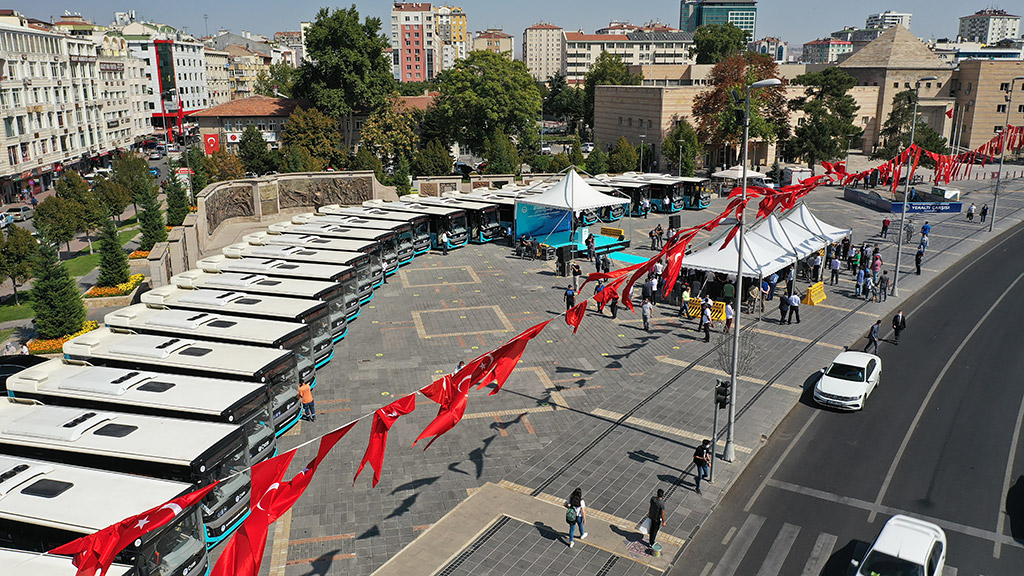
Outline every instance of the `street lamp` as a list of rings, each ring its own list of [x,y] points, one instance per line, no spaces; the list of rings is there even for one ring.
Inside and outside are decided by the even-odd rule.
[[[735,406],[737,399],[737,379],[740,337],[740,324],[741,314],[744,243],[744,235],[743,208],[738,214],[738,259],[733,308],[734,310],[733,345],[730,377],[732,394],[730,399],[726,442],[723,454],[724,461],[732,462],[735,458],[734,432],[735,426]],[[752,89],[756,89],[780,85],[781,80],[772,78],[753,83],[745,89],[745,105],[742,161],[742,200],[740,206],[745,207],[747,195],[747,174],[750,116],[750,93]]]
[[[640,155],[640,170],[643,174],[646,172],[644,168],[643,159],[643,152],[644,152],[646,133],[639,136],[641,140]]]
[[[682,162],[682,142],[681,139],[678,143],[678,172],[677,176],[681,178]]]
[[[901,217],[900,226],[897,232],[898,240],[898,249],[896,257],[894,274],[891,295],[895,297],[898,296],[898,283],[900,276],[900,265],[903,242],[905,235],[905,230],[906,210],[909,199],[909,189],[911,177],[911,166],[912,154],[908,154],[906,177],[903,201],[901,207]],[[919,90],[921,82],[937,80],[937,76],[928,76],[916,80],[914,91],[914,106],[911,125],[910,147],[914,144],[915,132],[917,120],[917,113],[919,97]]]
[[[1000,185],[1003,173],[1006,146],[1008,142],[1007,134],[1009,122],[1010,112],[1012,105],[1012,98],[1014,83],[1018,80],[1024,80],[1024,76],[1019,76],[1011,79],[1008,89],[1006,99],[1007,103],[1006,110],[1006,119],[1002,133],[1000,152],[1000,158],[999,171],[996,179],[991,219],[989,221],[989,232],[993,231]]]

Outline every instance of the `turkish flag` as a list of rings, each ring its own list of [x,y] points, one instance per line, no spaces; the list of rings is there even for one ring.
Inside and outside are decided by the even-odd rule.
[[[596,272],[588,274],[586,281],[581,285],[580,290],[588,283],[592,281],[596,281],[602,279],[611,279],[620,277],[644,265],[644,263],[640,263],[614,270],[607,273]]]
[[[220,150],[219,138],[219,134],[208,134],[204,136],[205,152],[208,155]]]
[[[368,446],[353,481],[354,484],[365,464],[369,462],[374,471],[372,486],[376,486],[380,479],[384,454],[386,448],[388,431],[400,416],[413,412],[415,408],[415,394],[411,394],[375,411]]]
[[[498,386],[488,395],[494,395],[500,390],[518,363],[525,350],[526,345],[542,331],[551,320],[547,320],[530,328],[515,337],[505,344],[480,358],[488,358],[491,366],[477,381],[477,390],[492,382],[496,382]]]
[[[460,387],[455,384],[454,375],[447,375],[423,389],[423,393],[440,405],[437,416],[421,433],[414,442],[413,446],[422,439],[433,436],[429,443],[425,446],[424,451],[440,436],[454,428],[464,415],[468,399],[469,386]],[[465,379],[463,383],[468,384],[471,380]]]
[[[92,576],[96,574],[105,574],[117,555],[136,540],[171,521],[184,511],[202,500],[217,485],[214,483],[201,489],[182,496],[156,507],[107,527],[95,533],[78,539],[49,551],[50,554],[72,555],[78,576]]]
[[[574,327],[574,333],[575,335],[582,320],[585,315],[588,303],[588,300],[585,300],[567,310],[565,316],[567,325]]]
[[[945,112],[946,116],[953,119],[954,109],[949,109],[949,110]]]
[[[617,291],[628,278],[627,276],[623,275],[608,284],[599,292],[595,294],[593,298],[598,304],[600,313],[604,308],[613,298],[617,297]]]

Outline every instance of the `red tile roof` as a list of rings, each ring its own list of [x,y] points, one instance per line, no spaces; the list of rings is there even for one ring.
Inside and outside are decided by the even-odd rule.
[[[586,34],[575,32],[565,33],[566,41],[585,42],[606,42],[619,40],[624,41],[628,41],[628,37],[623,34]]]
[[[430,3],[395,3],[393,9],[396,11],[427,12],[432,10],[432,7]]]
[[[503,32],[491,31],[486,32],[480,32],[477,34],[477,38],[488,39],[505,39],[512,38],[512,36]]]
[[[555,30],[560,30],[561,27],[546,23],[539,23],[526,29],[529,30],[538,30],[542,29]]]
[[[424,111],[429,107],[440,93],[435,91],[421,96],[402,96],[401,98],[407,108]]]
[[[306,107],[310,106],[309,102],[299,99],[276,98],[259,95],[247,98],[234,100],[190,114],[191,117],[288,117],[298,106]]]

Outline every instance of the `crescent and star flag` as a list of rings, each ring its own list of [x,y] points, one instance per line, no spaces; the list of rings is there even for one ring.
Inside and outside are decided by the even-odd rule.
[[[953,118],[954,110],[955,109],[950,109],[945,112],[945,113],[947,117],[952,118]]]
[[[604,308],[611,300],[617,296],[617,292],[622,285],[628,278],[627,276],[623,275],[609,283],[598,293],[594,295],[593,299],[598,303],[598,308],[599,312],[602,312]]]
[[[425,446],[424,451],[439,437],[454,428],[464,415],[468,399],[469,385],[472,381],[468,378],[461,380],[462,386],[457,386],[453,375],[446,375],[421,391],[440,405],[437,416],[421,433],[414,442],[413,446],[422,439],[433,436],[429,443]]]
[[[352,483],[354,483],[363,469],[365,464],[369,463],[374,471],[372,486],[376,486],[380,479],[384,454],[386,448],[388,432],[399,417],[413,412],[415,408],[415,392],[377,410],[374,414],[369,443]]]
[[[598,272],[590,273],[584,282],[580,287],[581,291],[588,282],[595,281],[602,279],[611,279],[620,277],[644,265],[643,262],[622,268],[614,270],[607,273]]]
[[[513,338],[508,342],[485,356],[491,356],[493,360],[493,367],[485,380],[477,382],[477,390],[494,381],[497,385],[489,395],[494,395],[500,390],[518,363],[525,350],[526,345],[542,331],[551,320],[547,320],[530,328]]]
[[[208,134],[204,136],[205,153],[208,155],[220,150],[219,138],[219,134]]]
[[[168,523],[184,511],[200,501],[216,486],[216,482],[201,489],[182,496],[156,507],[107,527],[95,533],[78,539],[49,551],[50,554],[73,555],[72,563],[77,567],[77,576],[89,576],[106,574],[116,555],[146,534]]]
[[[565,317],[567,325],[574,327],[574,334],[576,334],[580,324],[586,312],[588,304],[588,300],[584,300],[566,311]]]

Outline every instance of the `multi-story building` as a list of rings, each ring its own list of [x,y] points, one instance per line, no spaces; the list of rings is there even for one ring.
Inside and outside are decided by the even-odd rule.
[[[228,45],[225,50],[230,56],[229,72],[231,100],[247,98],[255,94],[256,81],[261,73],[269,74],[272,57],[237,45]]]
[[[562,28],[551,24],[542,22],[525,29],[523,36],[523,59],[535,80],[546,81],[554,74],[565,74],[565,40]]]
[[[467,14],[460,7],[439,6],[434,8],[434,22],[436,38],[436,44],[440,57],[440,68],[438,72],[453,68],[456,62],[466,57],[469,43]]]
[[[514,36],[505,33],[500,29],[490,29],[477,32],[473,41],[473,51],[490,51],[500,53],[508,53],[510,57],[514,54]]]
[[[952,65],[964,60],[1024,60],[1024,42],[1002,42],[997,45],[987,45],[979,42],[957,41],[951,41],[947,38],[928,41],[929,48],[942,60]]]
[[[307,32],[312,23],[307,21],[300,22],[300,41],[301,47],[300,64],[308,60],[307,41]],[[394,46],[393,41],[391,46]]]
[[[756,37],[756,6],[757,0],[681,0],[680,27],[682,31],[694,33],[700,26],[711,24],[725,24],[730,23],[746,31],[748,41]]]
[[[274,33],[273,39],[276,44],[281,47],[286,48],[291,51],[292,55],[291,60],[292,65],[297,67],[303,62],[303,36],[302,31],[282,31]]]
[[[565,33],[565,73],[567,81],[571,84],[582,84],[588,71],[601,53],[606,52],[620,57],[628,65],[680,65],[694,62],[690,54],[693,45],[693,34],[686,32],[656,33],[648,32],[633,32],[626,34],[585,34],[581,32]]]
[[[226,51],[216,50],[209,47],[204,48],[206,67],[207,89],[210,106],[216,106],[231,100],[231,77],[230,73],[231,59],[231,54]]]
[[[138,137],[152,132],[151,119],[146,106],[149,96],[145,78],[145,67],[143,62],[133,57],[126,41],[122,38],[115,36],[104,36],[100,41],[97,63],[97,76],[100,94],[103,104],[102,112],[103,116],[104,137],[100,145],[106,151],[114,149],[129,149]]]
[[[960,62],[948,85],[948,94],[953,100],[953,120],[954,130],[949,144],[958,151],[975,149],[991,139],[1005,125],[1009,111],[1009,124],[1017,126],[1024,125],[1024,88],[1019,80],[1012,85],[1014,90],[1012,104],[1005,100],[1013,78],[1024,76],[1024,61],[965,60]]]
[[[865,29],[874,29],[878,28],[883,29],[889,28],[900,25],[909,30],[912,18],[912,14],[892,11],[886,11],[869,15],[866,20]]]
[[[983,9],[971,15],[959,18],[959,30],[958,35],[964,40],[989,44],[994,44],[1008,38],[1012,39],[1019,37],[1021,17],[1016,15],[1008,14],[1005,10],[993,9]]]
[[[651,21],[643,25],[633,25],[629,22],[625,21],[612,21],[606,27],[596,30],[595,34],[626,34],[632,32],[679,32],[679,30],[666,25],[659,21]]]
[[[830,38],[825,38],[803,43],[802,61],[809,64],[837,63],[842,56],[853,52],[853,46],[852,42]]]
[[[786,62],[789,57],[789,50],[788,43],[776,37],[766,37],[748,44],[748,50],[760,54],[770,55],[777,62]]]
[[[435,27],[435,16],[431,3],[407,3],[395,2],[391,12],[391,38],[393,71],[395,79],[399,81],[425,81],[434,78],[439,70],[438,51],[438,39]]]
[[[880,28],[863,29],[847,26],[841,30],[831,33],[830,37],[839,40],[851,42],[853,47],[852,53],[855,53],[879,37],[886,29]]]
[[[296,99],[275,98],[259,95],[235,100],[197,112],[192,116],[197,120],[201,137],[217,134],[222,148],[232,153],[237,151],[237,146],[245,129],[249,126],[255,126],[262,134],[269,148],[277,148],[282,140],[288,118],[298,106],[308,107],[308,102]]]

